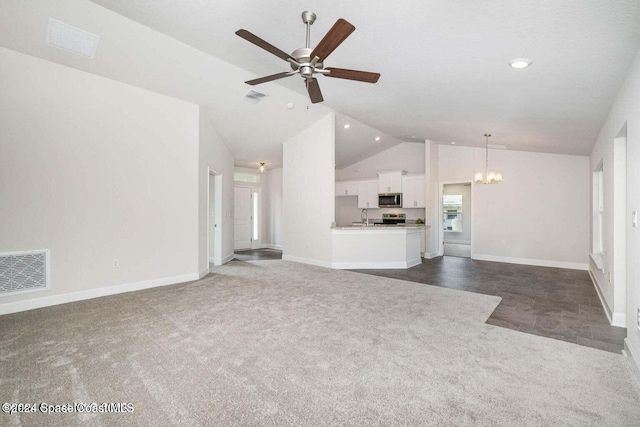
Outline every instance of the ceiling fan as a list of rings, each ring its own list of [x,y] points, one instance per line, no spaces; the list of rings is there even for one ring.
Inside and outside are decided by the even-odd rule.
[[[306,47],[297,49],[290,55],[244,29],[238,30],[235,34],[290,63],[291,70],[259,78],[245,82],[250,85],[255,85],[287,77],[296,74],[300,74],[304,80],[312,103],[318,103],[324,100],[317,80],[313,74],[320,74],[330,77],[373,83],[378,81],[380,74],[376,73],[338,68],[324,67],[324,61],[356,28],[344,19],[338,19],[332,27],[314,49],[310,49],[310,26],[316,21],[316,14],[306,11],[302,15],[302,19],[306,26]]]

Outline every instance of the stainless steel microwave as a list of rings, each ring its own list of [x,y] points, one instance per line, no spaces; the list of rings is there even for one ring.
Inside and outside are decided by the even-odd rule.
[[[402,193],[383,193],[378,195],[378,206],[381,208],[402,208]]]

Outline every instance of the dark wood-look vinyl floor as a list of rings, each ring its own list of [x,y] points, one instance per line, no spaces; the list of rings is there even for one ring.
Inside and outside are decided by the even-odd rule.
[[[445,256],[432,259],[424,259],[422,264],[409,269],[395,270],[352,270],[356,272],[405,280],[502,297],[502,301],[487,321],[489,324],[617,353],[622,352],[626,329],[610,325],[588,273],[583,271],[472,260],[467,258],[449,257]]]
[[[500,263],[445,256],[432,259],[424,259],[422,264],[409,269],[351,270],[355,272],[393,278],[478,293],[498,296],[503,299],[486,323],[493,325],[617,353],[621,352],[627,329],[610,326],[589,275],[584,271]],[[237,251],[235,258],[239,260],[265,260],[282,258],[282,251],[268,249]]]
[[[273,249],[253,249],[249,250],[241,250],[235,251],[235,259],[243,261],[256,260],[263,260],[282,259],[282,251]]]

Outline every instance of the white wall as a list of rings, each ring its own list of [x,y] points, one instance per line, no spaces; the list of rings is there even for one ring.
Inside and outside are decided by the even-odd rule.
[[[626,240],[626,264],[627,268],[626,281],[627,285],[626,298],[627,307],[626,314],[627,338],[625,342],[635,360],[636,370],[640,363],[640,332],[637,321],[637,311],[640,306],[640,265],[638,261],[640,257],[640,229],[631,227],[630,222],[632,211],[640,211],[640,52],[634,60],[595,145],[591,157],[591,167],[595,166],[601,159],[605,159],[605,167],[613,161],[613,141],[626,124],[627,134],[627,164],[626,173],[627,177]],[[613,228],[613,219],[611,215],[605,215],[605,230],[610,238]],[[612,249],[623,243],[607,240],[605,244],[605,251],[611,253]],[[612,173],[604,174],[606,188],[612,188]],[[605,252],[605,271],[610,271],[612,261]],[[605,198],[605,213],[611,210],[611,200]],[[606,298],[610,300],[613,286],[606,292]],[[592,272],[597,271],[594,266],[590,266]],[[598,280],[602,284],[602,277]]]
[[[389,149],[340,170],[336,170],[336,180],[362,179],[377,178],[377,173],[380,172],[396,170],[404,170],[410,173],[421,174],[425,172],[425,145],[422,143],[416,143],[404,142]]]
[[[330,267],[332,258],[331,233],[331,225],[334,220],[335,210],[335,113],[330,113],[283,143],[283,208],[284,240],[283,259],[291,260]]]
[[[282,223],[283,207],[282,203],[283,195],[283,171],[282,168],[267,170],[265,206],[265,237],[264,244],[268,247],[282,249],[283,243],[283,227]]]
[[[198,218],[199,237],[198,242],[198,270],[201,275],[208,271],[209,265],[207,246],[207,223],[208,219],[207,192],[209,168],[221,176],[222,183],[222,194],[220,211],[222,215],[220,220],[221,232],[221,254],[223,263],[233,258],[234,229],[233,218],[233,186],[234,158],[223,142],[210,120],[211,114],[205,107],[201,107],[199,113],[199,150],[198,183],[199,187]]]
[[[198,106],[0,47],[0,210],[0,252],[51,248],[51,290],[0,298],[0,313],[25,309],[99,295],[98,289],[121,286],[116,289],[196,279],[198,268]],[[112,268],[113,259],[119,260],[119,268]]]
[[[502,183],[494,185],[483,185],[471,184],[473,225],[472,231],[473,251],[472,258],[583,269],[587,268],[589,248],[589,196],[590,188],[589,161],[586,157],[512,151],[504,150],[490,150],[489,157],[490,168],[500,171],[504,177]],[[480,148],[439,145],[439,182],[473,181],[475,172],[484,170],[485,150]]]
[[[425,213],[426,217],[425,224],[432,226],[427,231],[427,241],[425,257],[432,258],[443,254],[440,251],[439,229],[441,225],[441,214],[439,211],[439,190],[438,177],[439,173],[438,154],[438,144],[432,141],[427,140],[425,143],[425,164],[426,170],[425,172],[427,184],[426,193],[426,201],[427,201]]]

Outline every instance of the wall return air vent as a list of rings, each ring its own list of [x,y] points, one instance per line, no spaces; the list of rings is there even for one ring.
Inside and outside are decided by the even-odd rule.
[[[49,271],[49,250],[35,250],[35,251],[0,253],[0,297],[35,291],[46,290],[50,288]]]

